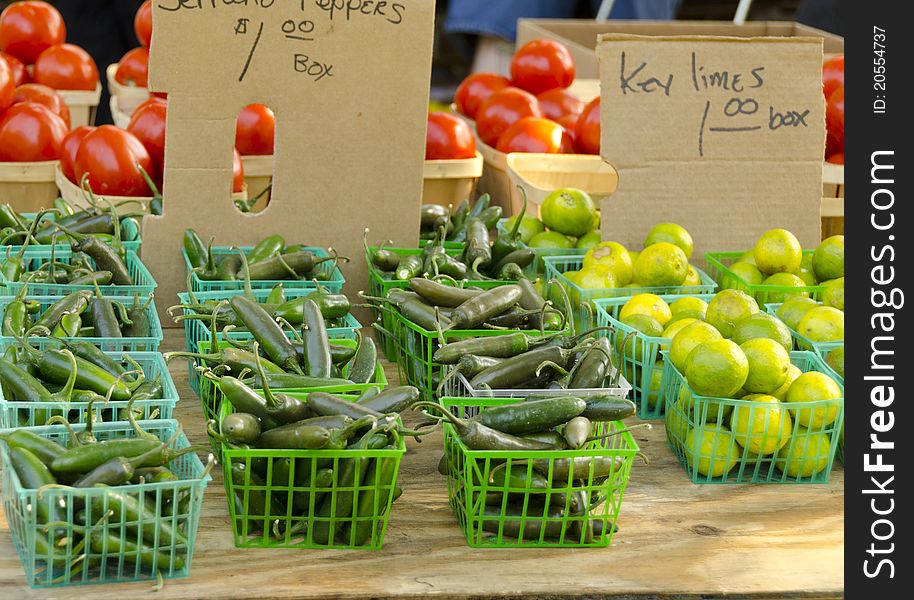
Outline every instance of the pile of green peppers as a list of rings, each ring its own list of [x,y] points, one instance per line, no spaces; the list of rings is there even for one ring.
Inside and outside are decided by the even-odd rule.
[[[471,206],[468,199],[463,200],[456,208],[446,207],[435,204],[423,204],[420,208],[420,239],[431,240],[436,238],[440,229],[445,228],[444,240],[450,242],[467,242],[467,224],[474,219],[481,221],[487,225],[489,230],[494,229],[502,215],[502,208],[498,206],[490,206],[490,194],[483,194]]]
[[[103,208],[96,205],[89,208],[75,208],[59,197],[54,203],[54,211],[42,211],[34,217],[29,217],[16,211],[8,204],[0,204],[0,246],[25,244],[27,240],[32,245],[38,246],[66,242],[66,234],[54,226],[55,222],[74,232],[90,235],[111,245],[115,245],[120,241],[130,241],[139,238],[140,222],[135,215],[119,217],[113,207]],[[41,218],[52,213],[56,213],[56,220]]]

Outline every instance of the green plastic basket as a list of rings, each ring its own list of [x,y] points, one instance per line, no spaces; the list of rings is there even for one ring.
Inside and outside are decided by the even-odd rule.
[[[127,250],[131,250],[139,254],[141,246],[141,233],[139,229],[132,220],[122,221],[121,233],[122,241],[122,246]],[[42,220],[52,222],[57,220],[55,213],[46,213]],[[71,248],[70,243],[59,243],[55,245],[57,251]],[[34,212],[22,213],[23,217],[33,221],[38,214]],[[10,247],[11,254],[16,254],[21,248],[21,246],[14,245]],[[34,247],[39,247],[50,248],[51,244],[47,244],[39,246],[35,245]],[[126,223],[130,223],[129,227]]]
[[[844,340],[825,342],[816,342],[803,335],[794,329],[787,326],[794,340],[795,347],[799,350],[815,351],[822,356],[826,356],[828,351],[844,345]],[[781,307],[782,303],[771,303],[765,305],[765,310],[771,315],[779,318],[777,314],[778,309]]]
[[[408,288],[410,282],[391,279],[391,275],[380,270],[372,263],[370,254],[377,250],[377,246],[369,247],[365,256],[369,276],[368,295],[375,297],[386,298],[389,291],[395,288]],[[388,360],[396,360],[397,352],[396,340],[393,334],[395,323],[394,315],[389,311],[373,308],[371,312],[379,344],[383,349]],[[478,287],[482,289],[488,289],[515,282],[510,282],[495,280],[466,280],[463,285]],[[384,248],[401,256],[417,255],[423,253],[421,248]],[[458,249],[450,249],[445,246],[446,252],[452,256],[459,256],[463,251],[462,246]]]
[[[634,458],[640,448],[629,432],[594,442],[579,450],[551,451],[489,451],[471,450],[460,440],[452,425],[445,421],[443,426],[449,502],[470,546],[475,548],[606,547],[611,543]],[[581,457],[593,459],[595,465],[609,460],[613,466],[608,476],[599,476],[588,468],[565,481],[554,477],[557,468],[568,459],[579,461]],[[473,409],[480,400],[444,397],[440,404],[460,417],[470,402]],[[501,469],[517,469],[525,481],[523,486],[513,487],[505,478],[496,476]],[[623,422],[598,423],[597,435],[623,429]],[[482,399],[483,409],[523,401],[516,399]],[[543,487],[531,485],[534,463],[546,479]],[[572,502],[576,497],[593,506],[589,510],[576,510]],[[603,523],[603,527],[589,527],[595,521]],[[599,504],[597,498],[606,498]]]
[[[157,285],[151,274],[135,252],[127,251],[125,263],[134,281],[134,285],[110,285],[100,286],[103,296],[132,297],[138,294],[141,299],[147,298],[154,293]],[[95,285],[54,284],[17,281],[8,281],[0,272],[0,283],[3,287],[5,296],[16,296],[25,284],[29,286],[29,293],[38,296],[64,296],[73,292],[83,290],[95,291]],[[53,252],[55,261],[69,264],[73,251],[68,247],[59,249],[54,246],[30,247],[25,250],[23,264],[25,272],[30,272],[49,262]]]
[[[743,291],[754,297],[759,305],[782,302],[785,294],[797,295],[801,294],[809,296],[816,300],[821,301],[826,286],[822,285],[795,287],[757,284],[750,284],[730,269],[731,265],[739,260],[746,252],[715,252],[704,254],[708,271],[711,276],[719,285],[720,289],[734,289]],[[815,250],[803,250],[803,255],[807,256],[813,254]]]
[[[563,256],[578,255],[583,257],[587,253],[588,249],[584,248],[535,248],[536,260],[526,271],[530,277],[541,277],[546,275],[545,257]],[[496,229],[498,236],[507,235],[510,230],[506,227],[507,217],[499,220]],[[526,248],[528,245],[521,243],[522,247]]]
[[[618,320],[619,312],[630,298],[601,298],[593,301],[596,313],[596,327],[611,327],[612,331],[602,331],[598,334],[610,338],[616,351],[615,357],[626,379],[630,381],[633,388],[633,399],[639,407],[639,416],[643,419],[659,419],[663,417],[664,405],[660,390],[663,368],[660,354],[661,349],[667,349],[671,340],[660,336],[649,336]],[[664,295],[659,297],[666,302],[671,303],[684,297],[698,298],[706,302],[713,298],[713,294],[701,294],[690,296]],[[632,339],[625,341],[628,335],[633,335]]]
[[[160,576],[166,578],[186,577],[190,573],[204,491],[210,478],[196,453],[187,454],[170,463],[169,468],[182,479],[176,482],[136,484],[109,488],[80,489],[62,486],[41,490],[24,489],[10,462],[9,450],[5,443],[0,443],[2,458],[2,503],[14,544],[24,568],[26,581],[31,587],[48,587],[153,580]],[[111,491],[132,496],[149,507],[178,506],[173,516],[156,516],[155,530],[165,523],[182,534],[183,539],[151,541],[142,537],[144,522],[110,518],[95,528],[102,540],[99,545],[89,547],[83,559],[73,563],[82,554],[77,547],[81,535],[73,526],[67,527],[62,538],[67,541],[53,551],[66,560],[53,561],[49,544],[55,539],[38,521],[34,508],[40,503],[65,505],[68,521],[74,520],[79,506],[85,506],[87,523],[95,524],[108,512],[108,495]],[[164,441],[174,438],[171,448],[184,449],[190,444],[175,420],[141,421],[143,429]],[[119,550],[105,543],[108,536],[115,536],[133,544],[142,543],[156,550],[148,567],[136,563],[136,550]],[[132,437],[136,434],[128,422],[95,424],[94,433],[99,440]],[[70,435],[62,425],[31,429],[37,434],[65,445]],[[85,426],[74,424],[74,430],[81,431]]]
[[[440,365],[433,362],[433,356],[439,345],[437,332],[424,329],[397,312],[394,316],[394,334],[396,338],[398,370],[401,382],[417,387],[425,399],[432,401],[437,397],[436,390],[445,369]],[[443,333],[446,342],[473,337],[488,337],[516,333],[518,330],[502,330],[479,329],[475,330],[451,330]],[[532,338],[540,336],[539,331],[523,331]]]
[[[803,402],[762,403],[751,400],[710,398],[694,394],[685,379],[673,365],[664,352],[664,373],[662,393],[667,402],[665,423],[668,443],[693,483],[783,483],[787,484],[826,483],[829,479],[844,420],[844,399]],[[791,352],[791,362],[804,372],[815,371],[830,374],[828,368],[817,355],[811,352]],[[743,418],[760,426],[737,436],[728,425]],[[821,424],[806,418],[811,427],[804,427],[798,420],[799,416],[813,417],[833,414],[834,420],[821,419]],[[791,417],[788,422],[782,415],[788,413]]]
[[[188,351],[208,350],[208,346],[211,339],[209,325],[206,321],[194,320],[185,320],[183,324],[185,333],[185,343]],[[327,328],[328,337],[333,340],[342,339],[357,339],[357,331],[361,329],[361,325],[351,313],[346,315],[341,325]],[[194,294],[199,303],[209,300],[225,300],[238,295],[243,295],[243,290],[234,290],[230,291],[204,292]],[[190,361],[188,377],[189,383],[195,392],[200,393],[200,373],[194,368],[200,365],[200,361]],[[286,289],[286,296],[289,300],[306,296],[314,291],[313,289],[298,288]],[[244,341],[252,339],[252,335],[244,330],[234,330],[228,334],[233,340]],[[254,297],[260,302],[265,301],[271,290],[253,290]],[[187,304],[190,300],[190,295],[184,291],[178,294],[180,304]],[[287,335],[291,340],[292,335],[291,331],[285,330]],[[219,338],[223,340],[224,334],[219,331]],[[193,312],[185,308],[184,315]]]
[[[702,285],[686,286],[652,287],[632,288],[608,288],[588,289],[580,287],[565,276],[566,272],[580,270],[584,258],[579,255],[564,255],[543,257],[546,267],[546,279],[549,299],[558,307],[564,306],[564,300],[557,285],[561,285],[568,293],[572,306],[577,307],[575,314],[575,325],[577,332],[592,328],[596,322],[593,301],[602,298],[626,298],[643,293],[650,293],[663,296],[686,296],[704,294],[713,294],[717,285],[706,273],[696,267]]]
[[[69,341],[87,341],[97,346],[104,351],[115,352],[153,352],[158,350],[163,338],[163,331],[154,303],[151,301],[145,312],[150,326],[150,335],[142,337],[123,337],[119,338],[91,337],[63,337]],[[29,300],[37,301],[40,305],[39,313],[31,317],[36,321],[51,305],[60,300],[60,296],[28,296]],[[55,346],[59,344],[53,340],[45,337],[32,337],[29,342],[40,349],[48,345]],[[16,342],[15,338],[11,336],[0,336],[0,352]],[[13,297],[0,298],[0,315],[5,314],[7,306],[13,301]],[[132,300],[128,300],[127,307],[132,306]],[[140,304],[145,303],[146,299],[139,299]]]
[[[236,547],[248,548],[380,549],[383,544],[395,491],[400,461],[407,449],[402,437],[398,448],[374,450],[310,450],[234,449],[221,445],[223,477]],[[339,502],[342,494],[351,494],[356,508],[369,493],[365,512],[338,514]],[[355,461],[355,484],[345,486],[337,479],[346,461]],[[315,539],[315,529],[324,527],[329,531],[329,540]],[[233,412],[232,404],[225,402],[221,406],[220,419]],[[318,469],[332,469],[332,475],[322,481],[317,477]],[[327,516],[320,516],[320,508],[327,501],[332,508]],[[363,544],[356,543],[359,530],[368,535]]]
[[[220,291],[243,290],[244,286],[243,279],[228,281],[206,281],[201,279],[195,272],[191,276],[193,292],[211,292]],[[332,293],[341,293],[345,280],[340,269],[331,261],[318,264],[315,268],[320,272],[328,274],[328,279],[319,281],[320,286],[328,290]],[[256,290],[269,290],[281,282],[287,289],[300,288],[311,290],[317,289],[317,285],[313,280],[284,279],[282,280],[251,280],[251,287]],[[217,260],[229,255],[236,255],[239,249],[248,256],[254,248],[253,246],[232,247],[228,246],[212,246],[212,253]],[[311,252],[318,258],[323,258],[331,256],[326,249],[315,247],[304,247],[303,250]],[[182,255],[186,269],[189,273],[193,268],[185,251],[182,247]]]
[[[844,386],[844,377],[836,372],[826,361],[830,353],[840,347],[843,347],[843,341],[840,345],[817,348],[817,353],[825,364],[829,374],[841,385]],[[844,448],[844,429],[842,425],[842,431],[836,454],[836,457],[840,460],[842,464],[845,464]]]
[[[356,384],[295,389],[297,391],[312,392],[317,391],[340,394],[354,393],[358,395],[372,387],[384,388],[389,384],[379,359],[376,365],[375,373],[371,382],[364,384]],[[200,398],[206,419],[214,419],[219,412],[224,396],[218,385],[210,379],[201,378],[200,387]],[[353,347],[357,345],[356,340],[344,339],[336,339],[336,343]],[[344,378],[348,371],[348,364],[343,370]],[[271,391],[277,391],[281,388],[271,387]],[[224,347],[226,343],[220,341],[220,347]]]
[[[0,392],[0,428],[43,426],[52,415],[63,415],[70,423],[86,423],[88,402],[45,402],[39,403],[4,397]],[[163,392],[160,398],[134,401],[133,406],[134,410],[141,411],[140,419],[170,419],[180,396],[162,355],[154,352],[129,352],[129,356],[140,365],[147,379],[157,379],[162,382]],[[120,416],[129,402],[112,400],[106,403],[94,403],[93,408],[103,421],[127,420]],[[109,357],[120,360],[124,353],[118,352],[108,352]],[[132,368],[123,360],[122,363],[128,370]]]

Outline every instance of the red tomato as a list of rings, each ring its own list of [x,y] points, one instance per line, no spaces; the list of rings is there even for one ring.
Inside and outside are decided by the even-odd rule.
[[[581,113],[585,105],[582,100],[567,90],[562,88],[554,88],[538,95],[537,98],[541,111],[545,117],[557,121],[567,115],[577,115]]]
[[[823,90],[826,101],[836,89],[844,85],[844,56],[840,55],[829,59],[823,63],[823,71],[822,75],[823,85]]]
[[[138,106],[134,112],[126,129],[136,137],[143,145],[147,151],[153,163],[153,171],[149,173],[157,183],[161,183],[163,175],[166,116],[167,103],[157,98],[151,98]]]
[[[88,180],[92,190],[98,194],[113,196],[152,196],[151,191],[140,171],[138,164],[148,173],[154,172],[151,158],[143,145],[133,134],[112,125],[104,125],[98,127],[83,138],[76,155],[75,166],[76,177],[81,181],[84,174],[89,173]]]
[[[95,90],[99,81],[99,75],[95,62],[87,52],[78,46],[71,44],[60,44],[46,49],[38,58],[34,67],[33,80],[58,90]]]
[[[0,113],[12,104],[15,85],[14,76],[6,60],[0,57]]]
[[[129,51],[120,59],[115,75],[115,80],[122,85],[127,85],[137,87],[147,87],[148,83],[148,66],[149,52],[146,48],[140,47]]]
[[[480,72],[471,74],[462,81],[455,92],[454,101],[460,113],[474,120],[479,107],[483,101],[496,91],[512,85],[508,79],[495,73]]]
[[[587,105],[579,116],[575,128],[575,133],[574,137],[576,152],[584,154],[600,154],[600,97],[598,96]]]
[[[834,91],[828,99],[826,110],[826,123],[828,134],[833,138],[837,145],[838,151],[843,152],[844,148],[844,87],[842,86]]]
[[[526,91],[513,87],[507,87],[492,94],[481,104],[476,116],[476,125],[477,133],[482,141],[489,145],[494,147],[506,129],[522,118],[530,116],[535,117],[542,116],[536,97]]]
[[[275,120],[273,112],[267,106],[260,104],[251,104],[243,109],[239,114],[236,125],[236,147],[242,156],[253,155],[272,155],[274,150]]]
[[[31,77],[24,64],[20,60],[13,56],[3,52],[0,52],[0,59],[4,59],[8,66],[11,72],[15,87],[31,81]]]
[[[135,15],[134,24],[134,28],[137,39],[142,46],[147,49],[150,47],[152,32],[152,0],[146,0],[139,8]]]
[[[832,155],[825,160],[830,163],[834,164],[845,165],[845,157],[843,152],[839,152]]]
[[[570,137],[573,143],[575,134],[575,127],[579,118],[579,114],[568,114],[556,120],[565,130]]]
[[[505,153],[514,152],[548,153],[552,154],[569,152],[574,148],[571,139],[561,125],[551,120],[539,117],[525,117],[510,126],[499,139],[496,149]]]
[[[243,163],[241,159],[241,156],[237,149],[233,149],[233,193],[238,193],[244,191],[244,174]]]
[[[65,43],[66,28],[61,14],[50,3],[38,1],[24,1],[11,3],[0,15],[0,50],[14,56],[25,64],[34,64],[41,53],[51,46]]]
[[[76,155],[83,138],[94,130],[95,126],[80,126],[68,133],[64,138],[61,144],[60,151],[60,163],[61,171],[68,180],[79,185],[75,172],[75,165]]]
[[[43,105],[62,118],[69,130],[71,124],[70,117],[70,112],[66,103],[55,90],[44,85],[33,83],[28,83],[20,86],[15,89],[12,100],[13,105],[24,102],[33,102]]]
[[[32,162],[58,160],[61,144],[67,133],[67,126],[60,117],[44,106],[29,101],[8,108],[0,121],[0,162]]]
[[[511,61],[510,68],[512,84],[537,95],[553,88],[567,88],[573,81],[575,77],[575,68],[573,59],[567,47],[556,41],[548,39],[540,39],[529,42],[516,51]]]
[[[452,114],[444,112],[430,112],[427,118],[426,147],[425,160],[458,159],[474,158],[476,149],[475,140],[469,126],[463,119]]]

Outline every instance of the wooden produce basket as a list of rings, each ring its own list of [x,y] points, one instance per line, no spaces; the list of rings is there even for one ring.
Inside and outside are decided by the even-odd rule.
[[[576,78],[567,89],[571,93],[578,97],[581,101],[587,104],[596,97],[600,95],[600,79]]]
[[[97,109],[101,96],[102,86],[99,81],[94,91],[76,90],[57,90],[57,92],[66,103],[70,111],[71,121],[71,129],[86,125],[94,125]]]
[[[36,212],[41,208],[50,208],[58,195],[58,189],[55,180],[55,171],[58,167],[59,160],[35,162],[0,162],[0,202],[9,203],[13,209],[19,212]]]
[[[114,125],[122,129],[126,129],[129,124],[132,115],[127,113],[120,109],[118,96],[111,95],[109,99],[109,105],[110,111]]]
[[[844,165],[839,165],[826,162],[823,168],[823,194],[821,210],[822,228],[822,238],[824,239],[833,235],[844,234]]]
[[[78,185],[70,181],[62,172],[58,164],[54,172],[55,188],[59,188],[61,197],[70,204],[77,207],[88,207],[89,205],[84,192]],[[97,196],[102,197],[116,205],[123,203],[133,202],[139,208],[144,212],[148,212],[148,205],[152,200],[153,196],[103,196],[96,194]],[[245,200],[248,198],[247,189],[247,185],[242,192],[232,193],[232,200]]]
[[[248,194],[246,198],[255,196],[259,194],[268,186],[272,183],[274,159],[274,155],[249,155],[241,157],[244,169],[245,185]],[[251,212],[258,212],[264,209],[268,204],[272,193],[267,193],[252,207]]]
[[[513,185],[508,174],[507,155],[484,143],[476,136],[474,127],[474,135],[476,139],[477,148],[484,160],[483,172],[477,184],[477,190],[479,194],[489,194],[491,198],[491,205],[497,205],[502,207],[504,216],[509,216],[513,215],[511,201]]]
[[[539,215],[539,207],[553,190],[565,187],[579,188],[589,193],[598,207],[601,200],[615,192],[618,182],[618,172],[598,155],[563,154],[511,153],[506,156],[507,171],[511,185],[511,204],[513,213],[517,214],[522,210],[523,195],[517,186],[522,187],[526,193],[528,205],[527,212],[533,215]]]
[[[422,204],[456,205],[465,199],[472,198],[477,182],[483,173],[483,155],[477,150],[475,158],[463,159],[439,160],[425,160],[423,172],[423,187]]]
[[[106,72],[109,93],[112,100],[112,115],[114,115],[115,97],[118,110],[129,117],[139,105],[150,97],[150,94],[147,87],[126,86],[119,83],[115,80],[115,76],[118,66],[116,63],[108,66]]]

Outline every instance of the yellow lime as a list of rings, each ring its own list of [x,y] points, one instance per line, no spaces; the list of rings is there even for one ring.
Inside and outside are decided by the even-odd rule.
[[[698,395],[722,398],[729,398],[744,386],[749,373],[749,365],[746,355],[738,345],[731,341],[726,339],[706,342],[695,347],[686,359],[685,376],[692,390]]]
[[[644,249],[640,254],[634,266],[634,282],[641,284],[646,287],[665,287],[682,285],[688,273],[688,260],[681,248],[666,242],[658,242]]]
[[[844,339],[844,312],[829,306],[818,306],[807,311],[799,323],[797,331],[803,336],[814,342],[822,342],[839,341]]]
[[[657,295],[646,293],[633,295],[625,304],[619,312],[619,320],[624,322],[626,317],[633,314],[644,314],[652,317],[658,321],[661,326],[664,326],[670,319],[672,315],[671,309],[667,303]]]
[[[577,285],[578,285],[578,281],[580,276],[581,270],[575,271],[568,271],[563,274],[568,280]]]
[[[685,310],[695,310],[705,314],[707,303],[702,299],[695,297],[684,297],[675,301],[670,304],[670,308],[673,315]]]
[[[520,215],[515,215],[507,219],[504,225],[507,230],[512,231],[518,218],[521,218],[521,222],[517,229],[522,241],[526,244],[529,244],[530,240],[539,233],[545,231],[545,227],[539,219],[527,213]]]
[[[637,259],[640,255],[640,251],[628,251],[629,256],[633,266]]]
[[[739,261],[732,264],[729,268],[734,274],[745,282],[745,284],[754,285],[760,285],[764,279],[764,275],[758,269],[754,264],[742,261]],[[739,283],[734,281],[735,285],[739,285]]]
[[[829,281],[825,284],[826,286],[823,296],[823,304],[837,309],[843,311],[844,309],[844,277]]]
[[[663,363],[655,363],[651,371],[651,375],[648,392],[648,404],[652,407],[656,407],[660,394],[663,371]]]
[[[583,260],[583,266],[586,267],[597,264],[601,265],[609,269],[612,273],[617,286],[623,286],[629,284],[632,280],[633,267],[627,250],[620,243],[609,241],[611,242],[602,242],[589,249]]]
[[[691,416],[678,399],[667,404],[665,408],[665,422],[668,438],[683,444],[690,427],[689,421]]]
[[[770,455],[785,445],[789,440],[793,426],[789,411],[782,407],[777,398],[769,395],[758,394],[748,398],[751,402],[750,406],[742,405],[734,407],[730,420],[730,428],[736,440],[740,445],[756,455]]]
[[[788,373],[783,385],[769,395],[773,396],[782,402],[786,402],[787,393],[792,383],[803,373],[799,368],[792,364],[788,368]]]
[[[599,230],[592,230],[580,237],[577,241],[576,247],[579,248],[588,249],[600,243],[601,239],[601,234]]]
[[[679,401],[684,410],[689,411],[690,418],[694,418],[694,422],[725,422],[733,407],[731,403],[716,401],[702,397],[699,401],[700,405],[696,406],[696,401],[694,396],[689,390],[687,386],[683,386],[679,395]]]
[[[578,274],[576,284],[582,288],[587,289],[600,289],[617,287],[615,278],[612,273],[606,266],[597,264],[581,269]]]
[[[757,267],[755,258],[754,249],[746,252],[739,258],[738,262],[745,262]]]
[[[828,463],[831,446],[828,435],[823,432],[811,432],[799,426],[797,431],[792,437],[788,446],[780,451],[775,461],[778,468],[790,477],[805,478],[811,477],[825,469]]]
[[[666,325],[668,326],[677,321],[681,319],[685,319],[704,320],[705,315],[705,311],[695,310],[682,310],[677,313],[674,313],[671,319]]]
[[[814,430],[818,430],[831,423],[836,419],[842,396],[841,389],[832,377],[821,372],[806,372],[793,381],[787,393],[786,401],[792,403],[817,402],[815,407],[791,409],[795,420],[804,426]]]
[[[844,377],[844,347],[843,345],[830,351],[826,358],[826,362],[839,376]]]
[[[703,475],[717,477],[727,474],[736,465],[740,458],[740,454],[732,434],[724,425],[713,429],[697,428],[691,428],[686,436],[684,449],[687,461],[689,465]],[[696,448],[698,453],[697,460],[695,454]]]
[[[817,285],[818,280],[817,279],[812,265],[813,255],[806,253],[803,256],[799,270],[796,274],[808,285],[811,286]]]
[[[731,337],[735,326],[742,320],[760,311],[756,300],[741,290],[723,290],[714,296],[709,303],[706,314],[706,321],[718,329],[725,338]]]
[[[779,288],[803,288],[806,284],[800,277],[794,274],[781,272],[772,275],[763,281],[763,286],[775,286]],[[787,298],[798,297],[809,297],[809,292],[802,289],[794,291],[787,289],[781,290],[766,290],[759,292],[762,300],[766,303],[783,303]]]
[[[844,250],[845,244],[844,235],[836,235],[823,240],[817,248],[814,253],[812,261],[812,267],[818,280],[823,281],[839,278],[844,276]]]
[[[766,313],[759,312],[740,321],[734,329],[732,337],[733,341],[740,345],[749,340],[759,338],[766,338],[774,340],[780,344],[789,352],[793,347],[793,341],[789,328],[778,318]]]
[[[701,277],[698,271],[692,264],[688,265],[687,275],[682,284],[684,286],[697,286],[702,285]]]
[[[654,226],[649,232],[644,242],[644,247],[648,247],[656,243],[665,242],[673,244],[681,248],[688,259],[693,254],[693,239],[687,230],[681,226],[674,223],[661,223]]]
[[[650,315],[638,313],[628,315],[619,320],[624,324],[634,329],[639,332],[651,337],[659,337],[662,333],[663,329],[660,323]],[[619,332],[616,338],[616,348],[617,352],[624,353],[631,359],[640,362],[643,358],[645,342],[636,335]]]
[[[702,321],[698,321],[690,324],[674,336],[671,342],[669,358],[680,373],[684,373],[686,367],[687,359],[693,349],[702,344],[708,342],[722,339],[720,332],[708,323]]]
[[[575,239],[555,231],[544,231],[533,236],[527,244],[532,248],[554,248],[567,249],[575,247]]]
[[[801,296],[797,296],[786,299],[782,305],[777,310],[777,315],[790,329],[797,330],[802,319],[808,311],[819,306],[817,302],[810,298]]]
[[[547,228],[564,234],[577,237],[586,234],[592,227],[596,211],[595,205],[589,194],[582,190],[574,188],[564,188],[553,191],[545,198],[540,208],[540,217]]]
[[[761,272],[768,275],[781,272],[794,273],[798,271],[802,260],[802,248],[796,237],[788,231],[783,229],[773,229],[763,234],[758,240],[754,249],[755,262]]]
[[[697,321],[697,319],[691,318],[684,318],[674,321],[671,320],[663,331],[660,337],[671,339],[680,331],[689,325]],[[668,351],[670,347],[670,343],[660,343],[660,350],[664,350]]]
[[[747,341],[739,346],[747,358],[749,367],[748,376],[743,385],[744,389],[751,393],[769,394],[776,391],[782,386],[788,375],[789,366],[791,365],[789,353],[781,344],[774,340],[767,338],[755,338]]]

